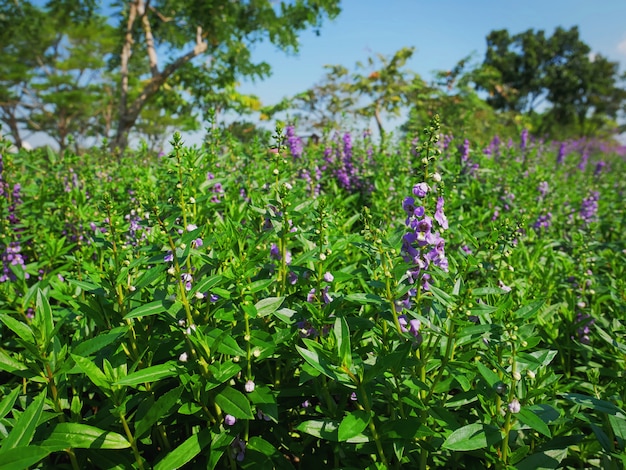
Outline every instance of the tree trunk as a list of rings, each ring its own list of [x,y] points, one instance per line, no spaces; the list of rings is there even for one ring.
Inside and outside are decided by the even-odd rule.
[[[145,6],[144,0],[133,0],[131,3],[126,31],[126,35],[121,55],[121,87],[119,113],[116,135],[111,144],[111,149],[122,153],[128,145],[128,137],[146,103],[157,93],[170,76],[186,63],[207,50],[208,45],[202,38],[202,28],[197,26],[196,44],[193,49],[167,66],[163,71],[159,72],[158,63],[152,32]],[[147,46],[146,51],[149,61],[152,78],[144,87],[140,95],[129,105],[128,101],[129,63],[132,52],[133,39],[132,34],[133,25],[138,15],[141,19]]]
[[[14,113],[14,109],[10,111],[2,110],[8,115],[2,119],[8,126],[10,134],[13,138],[15,147],[19,149],[23,148],[23,143],[20,132],[17,120]]]

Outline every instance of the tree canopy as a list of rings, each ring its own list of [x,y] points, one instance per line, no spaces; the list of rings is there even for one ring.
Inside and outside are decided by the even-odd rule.
[[[107,109],[109,120],[105,125],[110,133],[112,147],[123,150],[127,146],[129,134],[139,123],[155,113],[154,103],[158,101],[160,112],[183,119],[190,115],[189,103],[202,112],[212,108],[223,109],[232,103],[236,106],[256,105],[255,99],[235,95],[234,86],[241,77],[264,78],[270,73],[269,64],[252,60],[252,47],[258,42],[268,40],[286,52],[298,51],[298,33],[307,28],[319,28],[325,18],[334,18],[339,12],[339,0],[303,0],[277,3],[270,0],[233,1],[229,0],[129,0],[110,2],[91,0],[51,0],[42,8],[30,2],[0,2],[0,18],[2,47],[0,51],[1,117],[18,144],[20,124],[34,130],[45,130],[42,122],[49,113],[58,115],[61,104],[68,113],[92,100]],[[74,97],[70,92],[80,86],[85,92],[84,70],[69,67],[68,62],[84,59],[106,60],[106,64],[90,64],[100,72],[94,83],[103,94],[114,101],[116,110],[111,110],[93,90]],[[75,41],[79,33],[84,40],[108,50],[86,50]],[[55,129],[57,141],[62,145],[71,128]],[[105,115],[101,111],[83,109],[83,116]]]
[[[544,133],[561,133],[565,131],[586,135],[594,132],[611,120],[615,120],[624,108],[626,92],[620,85],[619,64],[591,51],[590,47],[580,39],[578,28],[574,26],[568,30],[558,27],[550,37],[543,31],[530,30],[511,36],[507,30],[492,31],[487,37],[487,51],[479,74],[475,75],[478,89],[488,91],[487,102],[496,110],[517,112],[537,117],[537,131]]]

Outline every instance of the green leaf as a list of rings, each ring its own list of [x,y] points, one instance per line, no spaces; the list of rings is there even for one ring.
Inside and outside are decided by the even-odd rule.
[[[442,448],[454,451],[468,451],[480,449],[493,445],[503,439],[498,428],[494,426],[484,425],[481,423],[472,423],[456,430],[448,436],[442,445]]]
[[[255,309],[256,307],[258,317],[264,317],[273,313],[278,310],[284,301],[284,297],[270,297],[261,300],[255,304]]]
[[[550,438],[552,437],[550,430],[545,422],[531,410],[526,407],[522,407],[519,413],[515,415],[519,421],[535,430],[540,433]]]
[[[297,346],[296,347],[300,354],[308,364],[331,379],[339,381],[346,384],[346,377],[340,377],[337,372],[335,367],[318,344],[305,338],[303,342],[307,345],[307,349]]]
[[[196,292],[204,292],[210,290],[222,281],[224,277],[220,275],[211,276],[203,279],[201,281],[194,285],[190,293],[190,294],[194,294]]]
[[[126,438],[120,434],[110,431],[106,431],[93,426],[79,423],[58,423],[47,438],[39,444],[42,446],[60,450],[70,448],[112,449],[124,449],[130,447],[130,444]]]
[[[18,386],[8,394],[4,397],[0,403],[0,419],[4,418],[9,412],[13,407],[22,387]]]
[[[514,313],[515,318],[520,319],[527,320],[531,317],[544,305],[545,301],[540,299],[539,301],[535,301],[523,306]]]
[[[608,418],[615,435],[626,442],[626,420],[624,419],[618,418],[612,415],[609,415]]]
[[[111,385],[105,374],[99,369],[91,359],[72,354],[71,356],[74,360],[79,368],[97,387],[107,395],[112,393]]]
[[[506,293],[509,292],[505,290],[497,287],[482,287],[484,288],[480,288],[472,289],[471,291],[472,295],[476,297],[488,295],[501,295]]]
[[[34,335],[32,329],[26,324],[17,320],[14,318],[6,314],[0,314],[0,320],[11,330],[16,334],[24,341],[34,346],[35,342]]]
[[[81,342],[72,348],[73,353],[78,356],[87,357],[101,350],[114,342],[127,332],[127,327],[118,327],[105,333],[99,334],[94,337]]]
[[[0,450],[0,457],[5,450],[29,445],[33,437],[41,416],[46,396],[46,391],[44,390],[32,402],[19,417],[13,428],[7,437],[2,442],[2,446]]]
[[[339,357],[343,366],[349,368],[352,364],[352,356],[350,338],[350,333],[348,325],[344,317],[337,317],[334,324],[333,332],[336,338]]]
[[[164,459],[160,461],[154,466],[154,470],[174,470],[181,467],[190,461],[202,451],[211,441],[211,434],[209,429],[205,428],[199,432],[191,436],[187,439],[179,446],[167,455]]]
[[[228,386],[215,397],[216,404],[226,413],[240,419],[253,419],[254,417],[250,405],[250,403],[247,397],[237,390],[229,386]]]
[[[164,418],[176,403],[178,400],[182,392],[182,386],[171,390],[162,395],[149,409],[145,415],[135,425],[135,438],[138,439],[142,437],[158,420]]]
[[[248,292],[252,293],[256,293],[265,289],[271,285],[274,281],[273,279],[260,279],[249,284],[247,288]]]
[[[225,451],[229,450],[229,447],[232,442],[234,438],[228,433],[218,433],[213,435],[210,448],[207,465],[207,470],[212,470],[216,467],[218,463]]]
[[[165,312],[173,305],[173,302],[164,300],[158,300],[143,305],[133,310],[123,317],[126,319],[140,318],[143,317],[157,314]]]
[[[362,410],[356,410],[344,417],[339,426],[338,431],[338,440],[342,442],[346,441],[362,433],[369,423],[371,417],[370,414]]]
[[[53,319],[53,313],[47,298],[40,289],[37,289],[36,312],[33,322],[33,324],[37,325],[40,330],[43,334],[43,345],[47,346],[50,342],[54,328]]]
[[[47,456],[52,451],[48,449],[30,445],[28,446],[23,446],[1,451],[0,454],[0,470],[22,470],[27,469]]]
[[[622,419],[626,419],[626,413],[618,407],[612,403],[589,396],[575,393],[561,393],[562,397],[586,408],[590,408],[600,412],[615,416]]]
[[[133,387],[140,384],[155,382],[161,379],[178,375],[179,369],[174,361],[169,361],[166,363],[145,368],[127,375],[116,382],[117,385],[127,386],[131,386]]]
[[[567,456],[568,450],[566,447],[561,449],[551,449],[530,455],[516,465],[516,470],[552,470],[560,467],[562,460]]]
[[[279,453],[278,452],[277,449],[270,443],[264,439],[257,436],[252,436],[246,446],[246,450],[253,450],[258,452],[266,456],[271,457]]]
[[[475,363],[478,370],[483,377],[485,379],[489,386],[493,388],[496,383],[500,382],[500,377],[494,372],[482,363],[479,361]]]
[[[599,327],[600,326],[595,325],[595,329],[599,336],[606,342],[615,348],[623,354],[626,354],[626,344],[618,342],[616,338],[611,336]]]
[[[349,302],[356,303],[361,305],[370,304],[380,304],[384,302],[381,297],[373,294],[365,293],[353,293],[345,296],[344,299]]]
[[[28,369],[28,367],[18,361],[14,359],[1,349],[0,350],[0,369],[7,372],[18,375],[17,372],[24,371]]]
[[[308,420],[301,423],[296,427],[297,430],[321,439],[335,442],[339,442],[338,432],[339,424],[337,420],[324,419],[322,420]]]
[[[78,287],[83,291],[95,294],[99,296],[103,296],[106,295],[106,291],[102,287],[95,284],[79,280],[72,279],[68,279],[68,282]]]

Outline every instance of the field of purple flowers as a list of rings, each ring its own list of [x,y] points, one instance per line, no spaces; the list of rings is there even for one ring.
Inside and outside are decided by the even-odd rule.
[[[118,160],[96,148],[87,156],[39,150],[9,154],[7,142],[0,146],[0,469],[103,469],[246,468],[315,469],[460,468],[531,469],[580,468],[623,469],[626,462],[626,205],[626,148],[590,140],[547,143],[522,131],[518,141],[481,140],[440,134],[437,118],[421,134],[381,151],[368,133],[327,134],[317,143],[303,141],[292,126],[276,132],[273,148],[259,140],[245,146],[216,129],[202,147],[186,147],[175,134],[170,154],[156,157],[141,149]]]

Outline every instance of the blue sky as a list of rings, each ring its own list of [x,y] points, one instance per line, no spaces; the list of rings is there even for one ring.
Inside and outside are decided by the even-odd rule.
[[[508,29],[510,33],[515,34],[531,28],[544,30],[550,35],[558,25],[567,29],[577,25],[582,39],[595,52],[620,62],[622,72],[626,67],[626,0],[528,0],[520,1],[498,0],[343,0],[342,13],[334,21],[325,21],[319,37],[309,30],[301,35],[301,46],[298,54],[289,56],[270,44],[261,44],[254,49],[253,58],[267,61],[272,66],[273,76],[261,82],[242,84],[241,91],[258,95],[265,104],[273,104],[282,98],[305,90],[322,78],[325,64],[340,64],[351,68],[356,62],[378,53],[390,55],[404,46],[413,46],[417,50],[407,66],[429,80],[432,76],[432,71],[450,69],[461,59],[473,52],[477,53],[476,61],[482,61],[486,48],[486,37],[493,29]]]

